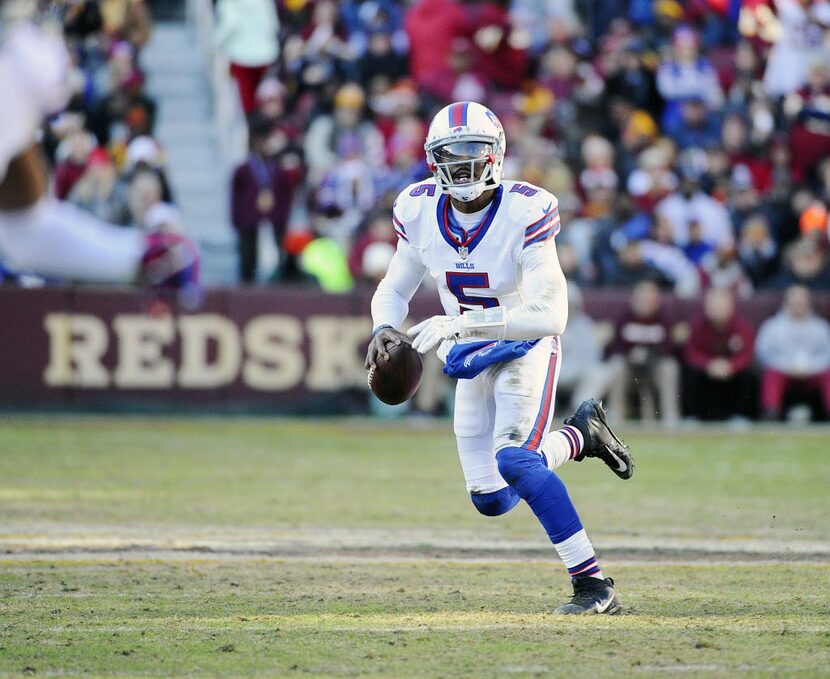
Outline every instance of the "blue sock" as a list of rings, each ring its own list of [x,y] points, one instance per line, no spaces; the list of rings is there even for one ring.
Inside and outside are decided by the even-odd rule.
[[[530,507],[555,545],[563,542],[583,529],[582,525],[574,506],[561,479],[547,467],[539,453],[525,448],[509,447],[499,451],[497,455],[498,468],[503,478]]]

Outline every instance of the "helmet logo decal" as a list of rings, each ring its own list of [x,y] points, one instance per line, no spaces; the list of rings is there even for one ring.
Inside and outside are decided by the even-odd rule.
[[[467,125],[467,115],[469,102],[461,102],[450,105],[448,113],[450,127],[458,127]]]

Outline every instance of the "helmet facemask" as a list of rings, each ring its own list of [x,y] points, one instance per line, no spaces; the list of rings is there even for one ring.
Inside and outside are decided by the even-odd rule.
[[[430,165],[440,189],[459,201],[469,202],[479,197],[488,188],[495,187],[494,172],[495,155],[493,142],[481,140],[467,140],[445,143],[426,149]]]

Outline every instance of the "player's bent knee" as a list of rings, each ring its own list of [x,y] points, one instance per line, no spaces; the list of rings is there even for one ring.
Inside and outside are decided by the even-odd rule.
[[[475,494],[471,494],[472,503],[481,514],[492,517],[502,515],[510,511],[519,502],[520,498],[518,494],[510,487],[506,487],[491,493]]]
[[[524,448],[512,447],[502,448],[498,453],[496,457],[499,471],[504,480],[511,486],[516,486],[521,480],[527,470],[534,462],[540,460],[538,455]]]
[[[551,472],[547,469],[542,457],[538,452],[526,448],[508,447],[498,451],[496,456],[499,472],[503,479],[524,498],[534,493]]]

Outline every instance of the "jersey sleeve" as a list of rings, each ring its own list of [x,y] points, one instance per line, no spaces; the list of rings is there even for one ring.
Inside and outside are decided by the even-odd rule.
[[[434,181],[424,181],[407,186],[398,194],[392,208],[392,221],[395,232],[399,240],[407,243],[417,250],[421,250],[429,239],[430,235],[424,224],[434,224],[434,205],[435,197],[438,192]]]
[[[524,226],[523,249],[551,240],[558,234],[561,225],[557,198],[543,189],[539,189],[539,193],[531,198],[530,203],[522,216],[521,224]]]
[[[407,188],[398,197],[393,206],[391,219],[398,241],[396,252],[389,264],[386,275],[380,282],[371,302],[371,309],[374,329],[385,324],[399,329],[408,314],[409,302],[422,282],[427,270],[422,261],[419,253],[410,241],[417,216],[417,205],[413,206]]]

